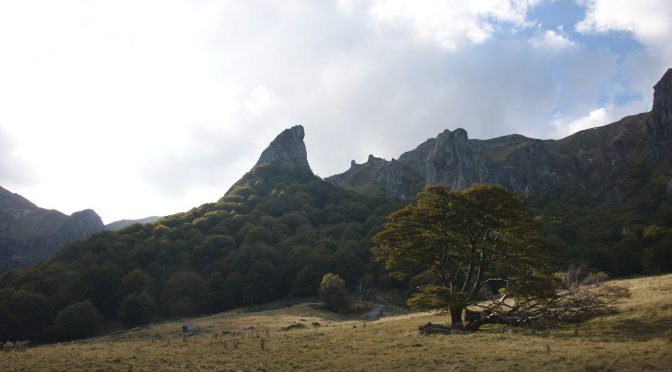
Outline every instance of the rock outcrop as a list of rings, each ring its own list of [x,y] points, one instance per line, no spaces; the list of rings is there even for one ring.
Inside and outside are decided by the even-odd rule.
[[[268,163],[275,163],[280,165],[305,169],[310,171],[310,167],[307,158],[306,147],[304,141],[304,129],[301,125],[297,125],[285,130],[278,135],[262,153],[256,165]]]
[[[672,122],[672,68],[668,70],[654,87],[654,94],[653,105],[651,115],[653,119],[659,122]]]
[[[367,190],[373,193],[384,193],[386,197],[394,198],[398,198],[402,200],[412,199],[424,182],[424,176],[417,171],[412,165],[395,160],[389,161],[369,155],[367,162],[363,164],[357,164],[353,159],[350,169],[343,174],[330,177],[325,180],[344,188],[354,190]]]
[[[466,188],[472,184],[478,182],[478,171],[471,146],[468,139],[466,130],[459,128],[452,132],[448,130],[446,130],[438,136],[434,145],[430,151],[426,160],[426,185],[443,184],[447,185],[455,190],[461,190]]]

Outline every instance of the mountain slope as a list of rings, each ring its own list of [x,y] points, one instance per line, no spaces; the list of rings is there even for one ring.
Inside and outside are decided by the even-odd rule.
[[[56,210],[48,210],[40,208],[21,196],[0,187],[0,273],[10,268],[27,266],[33,263],[51,257],[62,245],[75,240],[84,239],[103,229],[103,224],[99,216],[92,210],[84,210],[68,216]]]

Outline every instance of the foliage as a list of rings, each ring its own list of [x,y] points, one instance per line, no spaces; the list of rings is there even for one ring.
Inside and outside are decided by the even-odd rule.
[[[405,278],[409,273],[428,272],[433,278],[433,282],[421,286],[408,301],[409,306],[418,309],[439,309],[451,313],[454,326],[461,326],[463,308],[479,301],[478,294],[483,287],[496,284],[502,287],[502,291],[517,298],[552,298],[558,286],[558,280],[554,277],[553,252],[549,245],[545,243],[535,226],[532,213],[524,207],[520,200],[497,186],[477,185],[460,192],[454,192],[443,186],[428,187],[418,195],[417,202],[391,214],[383,230],[374,237],[373,253],[398,278]]]
[[[250,171],[219,200],[176,215],[165,217],[153,224],[131,225],[118,232],[103,232],[65,246],[49,261],[31,268],[4,273],[0,278],[0,339],[29,337],[34,341],[51,341],[56,339],[51,331],[58,312],[75,303],[87,300],[98,309],[104,321],[121,321],[130,326],[162,318],[216,312],[246,305],[268,302],[290,295],[301,296],[317,295],[321,276],[328,272],[338,273],[352,287],[369,271],[380,272],[378,266],[369,262],[370,237],[381,228],[386,214],[400,206],[400,202],[362,196],[332,186],[305,170],[265,164]],[[20,296],[33,306],[40,319],[30,318],[15,299]]]
[[[154,299],[150,294],[143,290],[140,292],[135,292],[130,294],[124,298],[120,306],[118,318],[123,321],[126,325],[131,327],[148,323],[155,317],[158,312],[158,308]]]
[[[92,336],[99,332],[101,328],[101,318],[96,307],[88,300],[75,303],[58,312],[54,322],[54,331],[57,338],[64,340],[70,340]]]
[[[325,304],[328,309],[339,312],[344,312],[350,309],[351,304],[351,300],[347,289],[345,285],[345,282],[338,274],[328,273],[324,275],[320,284],[319,294],[321,299]]]

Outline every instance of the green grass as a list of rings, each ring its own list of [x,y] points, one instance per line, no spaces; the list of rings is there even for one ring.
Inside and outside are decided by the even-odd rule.
[[[613,370],[672,370],[672,339],[665,333],[672,328],[672,275],[663,276],[614,281],[606,284],[629,288],[630,296],[619,301],[616,314],[595,318],[577,327],[571,326],[540,332],[521,330],[498,332],[490,331],[460,335],[419,336],[417,326],[428,322],[445,323],[447,318],[428,313],[409,313],[401,309],[393,309],[380,320],[366,322],[353,315],[345,317],[325,311],[311,303],[302,303],[280,308],[267,308],[257,312],[233,311],[206,317],[161,323],[135,330],[78,342],[39,346],[22,353],[14,352],[0,354],[2,370],[89,370],[93,371],[124,370],[337,370],[360,371],[395,370],[443,370],[454,371],[525,370],[538,371],[569,370],[590,371]],[[182,338],[179,325],[188,322],[201,325],[202,331],[199,337]],[[212,337],[226,331],[239,331],[250,327],[255,329],[236,336]],[[305,328],[287,331],[281,329],[296,322],[304,323]]]

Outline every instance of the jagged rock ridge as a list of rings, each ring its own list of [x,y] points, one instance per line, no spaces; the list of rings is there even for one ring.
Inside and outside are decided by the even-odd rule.
[[[484,140],[469,139],[465,129],[447,130],[394,160],[388,161],[370,156],[367,164],[359,165],[353,162],[349,170],[326,179],[329,183],[368,194],[382,194],[404,200],[413,196],[426,185],[445,184],[456,190],[464,189],[475,183],[495,183],[522,196],[534,196],[559,190],[586,193],[601,207],[616,207],[623,204],[632,194],[636,178],[641,177],[642,172],[669,172],[672,152],[672,69],[669,69],[654,87],[654,104],[651,112],[627,117],[615,123],[578,132],[561,140],[542,140],[513,135]],[[668,188],[664,182],[660,187]]]

